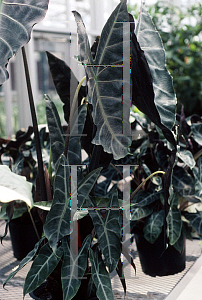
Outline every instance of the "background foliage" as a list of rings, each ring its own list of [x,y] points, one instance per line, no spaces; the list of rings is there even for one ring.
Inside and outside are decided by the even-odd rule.
[[[180,112],[183,103],[184,106],[185,115],[190,115],[195,113],[200,114],[202,113],[202,17],[202,4],[197,3],[192,6],[178,6],[172,5],[166,1],[159,1],[150,7],[149,12],[159,32],[163,42],[166,53],[167,63],[167,67],[173,77],[174,87],[178,101],[178,112]],[[136,17],[138,11],[137,6],[128,8]]]

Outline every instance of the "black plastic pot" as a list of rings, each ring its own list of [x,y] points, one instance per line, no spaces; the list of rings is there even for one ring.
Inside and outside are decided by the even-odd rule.
[[[63,294],[56,296],[52,296],[51,289],[51,288],[47,282],[42,283],[39,287],[29,294],[31,298],[35,299],[36,300],[57,300],[63,298],[62,295]],[[76,294],[72,300],[78,300],[76,299],[83,300],[100,300],[96,297],[88,298],[83,298],[87,290],[87,286],[88,282],[89,281],[85,280],[85,284],[83,280],[82,284],[79,289],[77,294]],[[85,291],[83,290],[84,286],[86,286],[86,287]]]
[[[135,233],[135,239],[140,260],[142,269],[145,274],[155,277],[156,276],[160,276],[173,275],[182,271],[185,269],[186,260],[185,253],[185,240],[182,253],[176,250],[173,246],[169,245],[167,249],[164,252],[164,238],[162,233],[153,244],[150,243],[144,238],[143,233]]]
[[[38,239],[32,223],[29,215],[27,211],[22,217],[14,219],[10,221],[9,226],[10,233],[14,257],[18,259],[18,260],[22,260],[34,247]],[[37,218],[34,218],[35,224],[39,234],[40,237],[43,229],[43,225],[39,217],[35,217]]]

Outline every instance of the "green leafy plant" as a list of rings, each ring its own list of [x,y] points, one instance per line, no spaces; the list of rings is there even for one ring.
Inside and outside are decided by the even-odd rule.
[[[110,278],[110,273],[116,270],[126,293],[126,286],[121,259],[121,251],[135,270],[135,266],[123,243],[127,227],[134,229],[140,219],[144,226],[144,235],[152,244],[163,230],[167,243],[173,244],[180,251],[180,239],[182,227],[181,218],[182,214],[195,229],[199,225],[198,233],[201,234],[200,223],[201,217],[199,212],[190,213],[183,210],[191,202],[200,202],[200,166],[196,167],[193,155],[200,157],[201,144],[195,141],[201,141],[201,118],[191,119],[191,130],[183,114],[176,119],[176,102],[171,78],[165,66],[165,54],[161,40],[146,9],[142,7],[136,29],[132,15],[128,14],[126,0],[122,0],[112,13],[105,25],[100,36],[90,48],[84,24],[78,12],[73,12],[77,25],[80,54],[79,61],[84,65],[86,77],[79,83],[69,67],[63,61],[47,52],[51,72],[56,89],[63,103],[64,114],[68,125],[66,129],[62,128],[56,106],[46,94],[45,100],[47,120],[49,132],[52,162],[55,173],[52,178],[53,195],[50,209],[44,221],[44,236],[5,281],[4,285],[24,266],[35,257],[34,261],[26,278],[23,292],[24,296],[37,288],[46,280],[46,288],[54,298],[54,290],[58,299],[81,299],[81,295],[87,299],[96,295],[99,299],[114,299]],[[122,74],[124,41],[123,36],[124,23],[130,22],[129,33],[131,48],[131,61],[132,103],[140,109],[154,124],[149,123],[137,114],[131,113],[135,120],[133,126],[141,125],[144,135],[133,141],[131,134],[123,135],[123,124],[122,85],[130,86],[130,82],[125,82]],[[78,85],[74,95],[70,95],[70,79]],[[82,147],[87,152],[88,158],[83,162],[80,155]],[[133,169],[130,176],[125,177],[123,170],[126,166]],[[130,110],[127,111],[125,121],[129,125]],[[128,182],[131,186],[132,194],[126,193]],[[37,207],[44,207],[48,202],[40,202]],[[81,85],[86,79],[86,86]],[[179,126],[181,131],[176,130]]]
[[[202,13],[202,6],[199,2],[192,5],[187,5],[182,8],[178,6],[168,4],[163,1],[157,1],[149,10],[155,24],[161,36],[166,52],[167,62],[167,66],[173,78],[173,82],[178,102],[178,110],[179,114],[183,104],[186,115],[191,115],[202,111],[201,84],[201,67],[202,45],[201,37],[202,27],[201,17]]]

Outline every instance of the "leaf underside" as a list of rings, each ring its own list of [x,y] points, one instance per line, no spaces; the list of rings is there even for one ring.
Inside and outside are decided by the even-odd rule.
[[[30,40],[30,36],[33,26],[44,18],[48,7],[49,0],[30,0],[26,1],[20,0],[11,1],[5,0],[1,3],[0,26],[0,86],[8,79],[8,73],[6,69],[7,64],[9,59],[15,55],[19,49],[23,46]]]

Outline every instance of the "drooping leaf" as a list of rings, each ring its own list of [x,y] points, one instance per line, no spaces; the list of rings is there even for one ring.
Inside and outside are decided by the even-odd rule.
[[[70,176],[69,167],[66,159],[63,153],[60,158],[58,163],[58,167],[55,178],[54,185],[54,191],[53,202],[50,210],[47,216],[46,221],[44,227],[44,231],[45,235],[49,241],[49,243],[54,252],[56,251],[57,243],[61,239],[66,235],[70,234],[70,222],[71,218],[70,203]]]
[[[88,79],[88,100],[93,106],[93,112],[92,114],[94,123],[97,127],[96,134],[92,142],[94,145],[102,145],[106,153],[113,153],[114,158],[118,159],[127,155],[131,140],[131,139],[122,134],[123,127],[122,122],[123,122],[122,115],[123,111],[122,96],[122,91],[123,77],[122,73],[123,55],[123,22],[128,20],[128,14],[125,0],[123,0],[116,8],[111,15],[103,29],[100,39],[95,59],[93,62],[85,27],[80,15],[75,11],[74,14],[77,24],[81,60],[85,67]],[[129,111],[126,117],[129,125]],[[129,81],[123,84],[130,85]]]
[[[115,192],[111,195],[111,199],[109,207],[107,209],[106,215],[104,218],[101,214],[99,210],[95,209],[89,210],[90,217],[92,218],[95,227],[95,231],[98,237],[99,246],[106,260],[106,264],[109,269],[109,272],[112,272],[116,267],[120,257],[121,251],[120,244],[121,234],[121,230],[119,220],[119,208],[118,204],[117,191],[113,191]],[[93,209],[95,207],[91,201]]]
[[[131,201],[131,209],[135,208],[136,207],[144,207],[149,205],[155,201],[160,200],[160,195],[162,194],[162,190],[158,192],[154,192],[156,191],[152,189],[147,189],[149,190],[144,190],[137,192],[133,199]]]
[[[22,206],[24,207],[19,207],[15,208],[14,206],[13,216],[12,214],[12,219],[14,219],[18,218],[24,214],[27,210],[27,206]],[[7,203],[0,206],[0,217],[1,221],[2,219],[7,220],[9,219],[6,211],[7,209],[7,205],[8,205]]]
[[[12,271],[4,282],[3,285],[3,286],[7,285],[5,284],[12,279],[18,271],[20,271],[25,265],[31,261],[37,252],[38,249],[40,245],[44,239],[46,237],[43,237],[40,241],[36,243],[34,249],[30,251],[27,255],[20,263],[15,269],[15,270]]]
[[[53,162],[56,171],[57,168],[58,162],[58,160],[60,156],[64,151],[65,147],[65,143],[63,135],[63,132],[60,119],[56,108],[55,105],[48,96],[47,94],[45,97],[46,113],[48,126],[49,130],[51,143],[51,150]]]
[[[155,27],[150,16],[143,5],[141,11],[138,23],[135,32],[140,46],[144,52],[150,69],[153,81],[154,93],[155,95],[153,104],[151,98],[147,109],[146,106],[146,102],[144,106],[145,113],[162,131],[169,142],[170,141],[175,147],[176,143],[173,136],[171,131],[174,125],[175,120],[176,104],[176,99],[173,87],[172,79],[169,73],[166,68],[166,64],[165,53],[162,42],[160,36]],[[141,106],[141,100],[137,103]]]
[[[87,110],[87,106],[86,104],[82,104],[78,109],[74,115],[72,122],[70,135],[68,151],[68,160],[70,165],[77,165],[81,164],[81,147],[80,140],[83,130],[85,122]]]
[[[56,253],[53,252],[50,247],[48,243],[46,243],[40,250],[31,267],[26,277],[24,286],[23,291],[23,295],[25,296],[26,294],[31,292],[41,285],[57,266],[63,254],[63,250],[61,246],[57,249]]]
[[[84,241],[77,255],[73,255],[70,249],[70,247],[66,239],[63,241],[64,255],[62,267],[61,272],[62,285],[63,291],[63,299],[65,300],[69,300],[73,298],[76,294],[79,288],[81,283],[81,279],[82,279],[85,273],[87,266],[88,251],[91,244],[91,235],[88,235]]]
[[[32,185],[30,182],[26,181],[26,177],[18,175],[12,172],[11,171],[8,167],[4,165],[0,165],[0,202],[6,203],[10,202],[14,200],[19,200],[23,201],[31,208],[33,205],[32,189]]]
[[[188,150],[182,150],[184,151],[180,151],[180,153],[177,153],[178,157],[188,166],[192,169],[195,165],[195,161],[193,156],[191,152]]]
[[[187,220],[188,220],[190,224],[196,231],[201,237],[202,235],[202,212],[198,211],[195,213],[190,213],[186,211],[183,215],[184,215]]]
[[[164,210],[161,210],[157,212],[153,212],[150,217],[149,217],[145,223],[144,230],[143,228],[144,234],[144,236],[147,241],[151,243],[154,243],[162,231],[162,227],[164,223]]]
[[[48,238],[50,246],[52,247],[53,251],[55,251],[58,242],[66,235],[70,234],[71,209],[70,202],[70,174],[69,167],[66,160],[64,155],[62,154],[59,162],[55,180],[54,183],[54,192],[53,203],[46,219],[44,227],[45,236]],[[88,196],[96,181],[99,175],[101,168],[90,173],[84,178],[79,182],[78,187],[76,186],[71,192],[71,196],[74,200],[78,192],[78,208],[82,207],[84,201]]]
[[[92,273],[92,277],[94,282],[97,289],[96,294],[99,299],[106,300],[114,300],[114,298],[112,290],[111,281],[109,275],[109,274],[106,269],[100,253],[97,251],[94,253],[92,249],[89,249],[89,254],[91,265]]]
[[[193,138],[199,145],[202,145],[202,123],[195,123],[191,125],[191,130]]]
[[[64,114],[65,119],[67,123],[69,122],[70,106],[70,96],[72,100],[75,94],[71,95],[70,94],[70,82],[72,87],[71,90],[75,92],[78,85],[78,81],[73,73],[69,67],[65,62],[49,52],[46,52],[47,54],[50,70],[56,90],[61,100],[64,104],[63,108]],[[78,98],[78,104],[80,105],[82,98],[86,96],[86,88],[82,86],[81,87],[80,91],[79,89]]]
[[[170,208],[170,210],[167,217],[167,222],[168,226],[167,227],[167,235],[169,239],[169,244],[174,245],[180,237],[181,235],[182,224],[181,213],[178,208]]]
[[[15,55],[19,49],[27,43],[30,39],[31,32],[34,25],[42,20],[45,16],[48,6],[49,0],[28,0],[30,1],[17,0],[13,1],[5,0],[0,5],[1,14],[0,15],[0,65],[0,86],[8,79],[8,73],[6,69],[7,64],[9,59]]]

